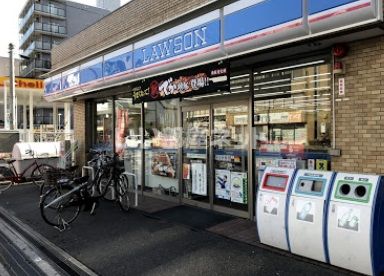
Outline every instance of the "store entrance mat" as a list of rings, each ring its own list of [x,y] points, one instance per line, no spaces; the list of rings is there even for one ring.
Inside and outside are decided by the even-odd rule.
[[[201,229],[206,229],[218,224],[228,221],[233,220],[234,217],[227,215],[195,207],[182,205],[171,208],[150,214],[159,218],[178,223],[190,226],[191,227]]]

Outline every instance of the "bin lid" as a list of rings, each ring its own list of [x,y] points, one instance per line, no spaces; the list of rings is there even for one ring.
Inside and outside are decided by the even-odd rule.
[[[316,198],[320,198],[324,199],[326,198],[334,176],[334,172],[330,171],[325,171],[307,170],[301,169],[297,171],[293,184],[292,195],[295,196],[307,197]]]
[[[260,187],[259,188],[260,191],[268,191],[278,193],[286,194],[288,190],[288,188],[294,175],[295,171],[295,169],[287,168],[273,167],[267,166],[269,167],[266,167],[262,178]]]
[[[13,148],[12,154],[12,158],[16,159],[17,160],[21,160],[32,159],[33,157],[38,158],[45,158],[58,157],[60,152],[60,142],[33,142],[31,143],[16,143]]]
[[[372,205],[376,196],[377,186],[380,185],[381,180],[381,176],[364,174],[346,173],[339,172],[336,175],[332,189],[331,200],[341,202],[352,204],[363,205]]]

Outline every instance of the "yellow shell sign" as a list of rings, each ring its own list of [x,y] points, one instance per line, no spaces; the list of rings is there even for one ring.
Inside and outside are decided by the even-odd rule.
[[[25,89],[37,89],[42,90],[44,86],[43,84],[43,80],[37,79],[19,78],[15,78],[15,84],[16,88]],[[9,77],[3,77],[0,77],[0,87],[4,87],[4,85],[9,86]]]

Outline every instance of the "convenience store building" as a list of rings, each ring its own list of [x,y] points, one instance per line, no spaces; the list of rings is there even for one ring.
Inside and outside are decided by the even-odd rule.
[[[178,0],[164,1],[133,0],[88,28],[54,48],[52,52],[53,69],[45,82],[45,98],[50,101],[72,99],[74,103],[74,133],[79,143],[78,162],[85,163],[88,148],[107,145],[126,160],[126,169],[138,174],[141,191],[147,195],[211,209],[250,219],[254,217],[255,193],[260,173],[265,165],[273,165],[314,169],[384,174],[383,109],[384,93],[382,82],[384,55],[383,17],[382,0],[343,0],[329,1],[307,0],[261,0],[219,1],[207,0],[183,1]]]

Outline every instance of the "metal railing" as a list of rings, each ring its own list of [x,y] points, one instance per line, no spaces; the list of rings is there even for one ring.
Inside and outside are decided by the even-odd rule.
[[[29,21],[34,12],[35,11],[39,12],[52,16],[60,17],[64,19],[66,15],[65,10],[65,9],[60,8],[56,7],[53,5],[46,5],[35,3],[37,4],[32,4],[31,6],[25,14],[23,18],[19,21],[19,28],[20,30],[24,28],[25,24]]]
[[[20,47],[22,48],[24,43],[28,40],[32,33],[35,31],[47,32],[47,33],[59,35],[63,37],[67,35],[66,27],[53,24],[46,23],[42,23],[34,22],[23,35],[20,40]]]
[[[21,71],[22,75],[28,75],[29,73],[30,72],[35,69],[44,70],[48,71],[51,67],[51,62],[48,60],[33,60],[24,64],[27,66],[23,67],[23,65]]]
[[[54,42],[53,43],[47,42],[35,41],[31,43],[26,50],[23,51],[23,55],[28,56],[30,56],[33,51],[37,50],[46,51],[50,51],[54,45],[55,45],[59,44]]]
[[[73,131],[68,132],[60,131],[61,130],[53,131],[45,131],[35,130],[31,132],[30,130],[19,130],[20,137],[20,141],[27,142],[54,142],[68,140],[74,141],[74,135]]]

